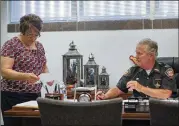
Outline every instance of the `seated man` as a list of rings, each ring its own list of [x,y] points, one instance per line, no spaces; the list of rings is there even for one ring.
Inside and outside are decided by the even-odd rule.
[[[176,91],[176,83],[174,79],[173,80],[174,73],[173,69],[169,66],[165,64],[159,63],[156,60],[156,59],[158,52],[158,44],[150,39],[145,39],[140,41],[137,45],[136,50],[136,65],[131,67],[120,79],[115,88],[110,89],[106,94],[100,91],[97,94],[97,99],[100,100],[113,98],[118,96],[123,93],[127,93],[129,89],[129,91],[133,91],[133,96],[136,97],[140,97],[138,96],[145,97],[153,97],[158,98],[165,99],[170,97],[172,93]]]

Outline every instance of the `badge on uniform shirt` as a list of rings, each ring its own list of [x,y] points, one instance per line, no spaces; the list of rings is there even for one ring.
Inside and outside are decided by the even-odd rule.
[[[156,88],[159,88],[161,85],[161,79],[155,79],[155,83],[154,84]]]
[[[174,75],[174,72],[172,68],[168,68],[165,72],[165,73],[168,77],[172,79]]]

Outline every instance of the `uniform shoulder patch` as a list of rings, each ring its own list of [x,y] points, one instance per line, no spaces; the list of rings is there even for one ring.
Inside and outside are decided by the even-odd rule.
[[[129,69],[122,75],[126,76],[130,74],[130,69]]]
[[[172,68],[168,68],[165,72],[165,73],[168,77],[172,79],[174,76],[174,72]]]
[[[132,74],[134,70],[138,68],[139,67],[135,65],[131,67],[122,75],[127,76],[128,76]]]

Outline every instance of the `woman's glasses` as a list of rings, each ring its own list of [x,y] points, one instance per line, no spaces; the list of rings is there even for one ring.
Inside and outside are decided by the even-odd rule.
[[[40,33],[36,34],[28,33],[25,34],[26,36],[32,38],[30,37],[36,38],[40,37]]]
[[[29,29],[25,34],[26,36],[32,38],[36,38],[40,37],[40,33],[38,29],[32,25],[31,26],[30,24]]]

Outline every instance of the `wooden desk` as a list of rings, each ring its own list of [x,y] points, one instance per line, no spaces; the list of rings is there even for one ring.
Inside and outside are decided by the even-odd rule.
[[[38,107],[31,108],[27,107],[20,107],[14,106],[12,109],[4,112],[4,117],[6,118],[10,118],[14,120],[10,120],[11,124],[9,125],[13,126],[42,126],[40,117],[40,113],[38,109]],[[149,126],[150,124],[150,114],[148,113],[125,113],[123,110],[122,115],[122,126]],[[14,121],[17,124],[15,125],[14,125]]]
[[[9,117],[31,117],[40,118],[40,113],[37,107],[32,108],[26,107],[20,107],[14,106],[12,109],[4,112],[4,116]],[[148,113],[125,113],[123,110],[122,115],[122,119],[125,120],[150,120],[150,114]]]
[[[13,109],[4,112],[4,116],[9,117],[31,117],[40,118],[40,114],[38,110],[38,108],[31,108],[31,109],[28,107],[19,107],[15,106],[13,107],[11,108]],[[147,113],[127,113],[123,112],[122,117],[124,119],[149,119],[149,114]],[[119,96],[123,98],[123,100],[124,100],[131,96],[132,94],[131,92],[124,94],[123,94]],[[67,94],[68,99],[73,99],[73,95],[72,91],[68,91]],[[94,100],[94,94],[95,94],[93,90],[92,93],[91,93]],[[77,96],[78,95],[81,93],[77,92]]]

